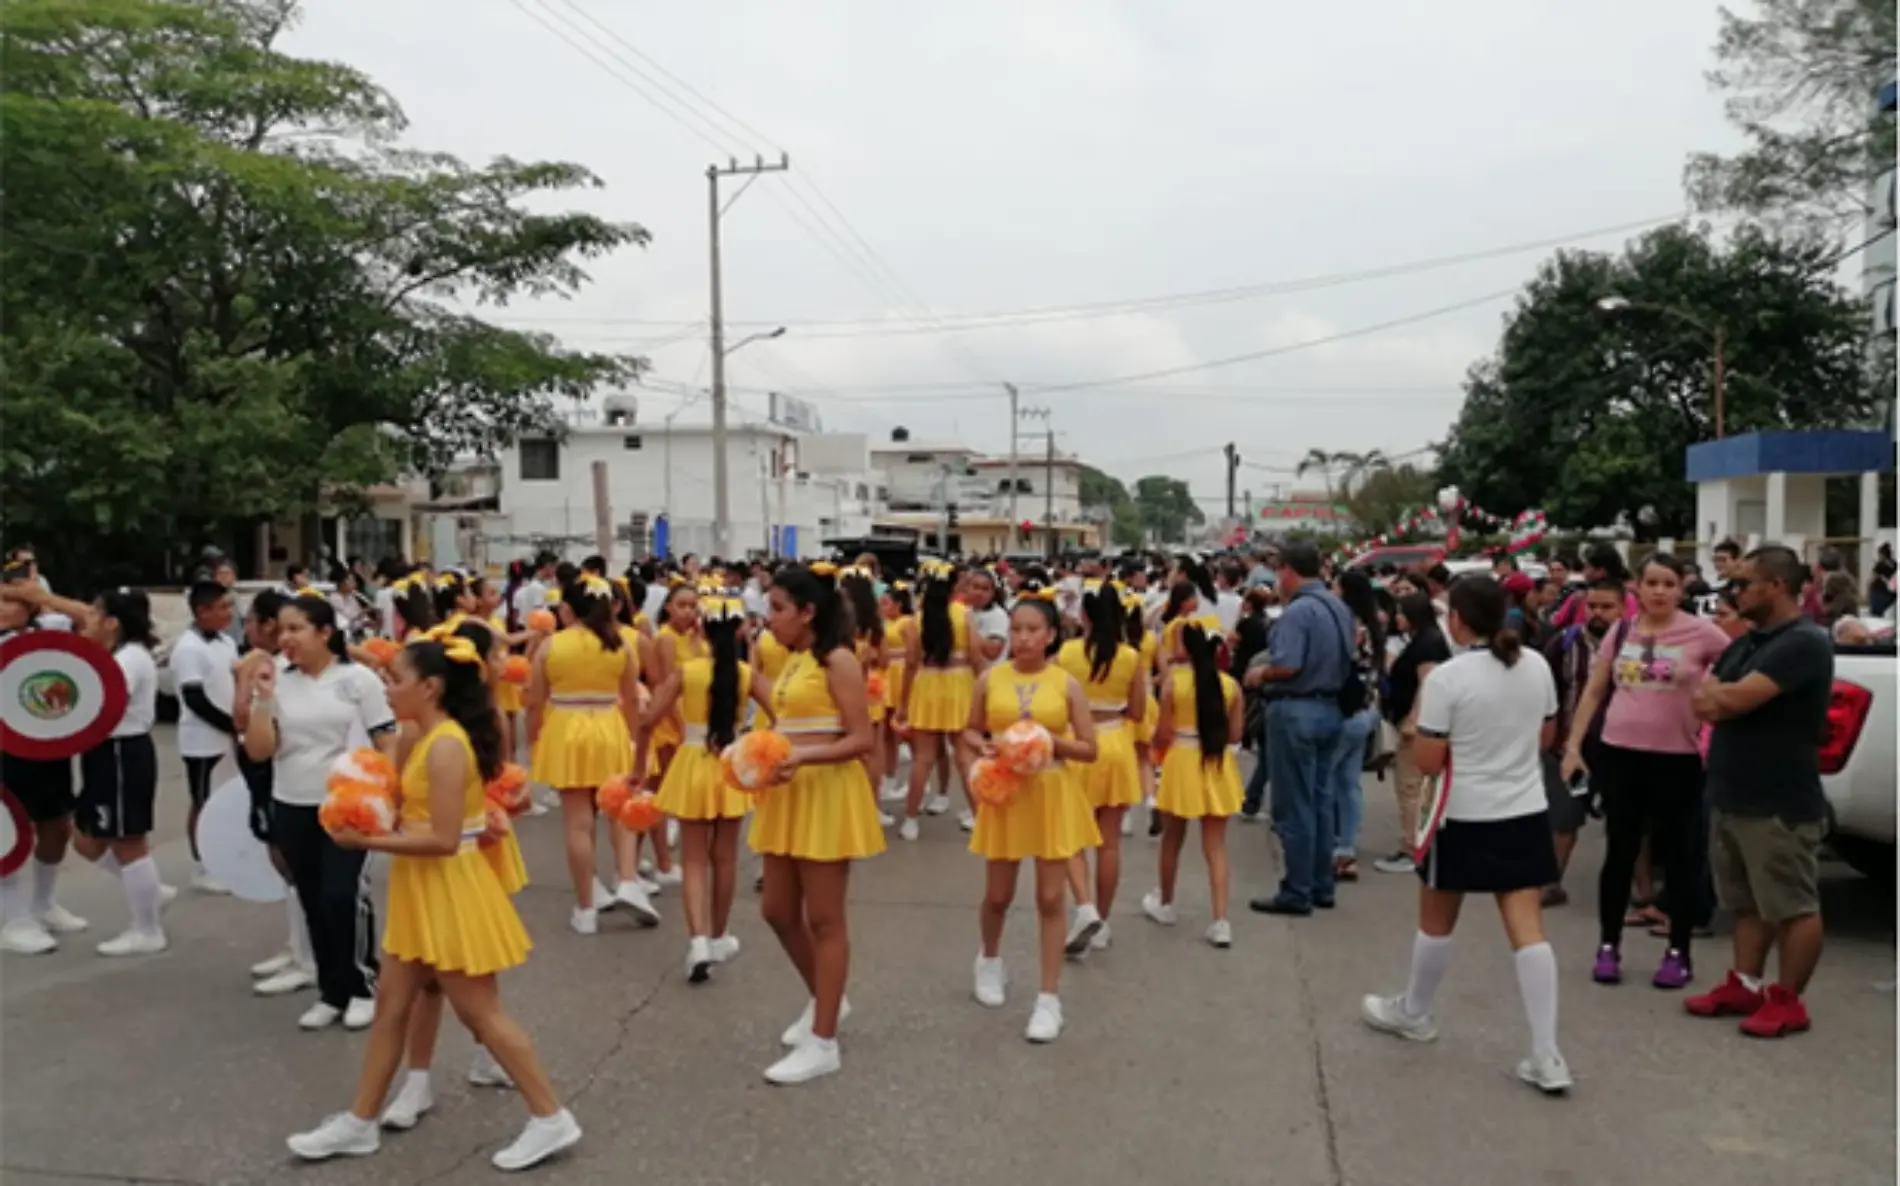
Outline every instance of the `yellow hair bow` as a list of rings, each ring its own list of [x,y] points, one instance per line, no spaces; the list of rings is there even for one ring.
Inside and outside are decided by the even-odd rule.
[[[1091,578],[1084,581],[1083,586],[1084,590],[1088,592],[1094,592],[1098,591],[1103,587],[1104,583],[1100,578]]]
[[[908,592],[912,588],[909,582],[898,580],[890,583],[889,587],[892,591],[903,592]]]
[[[810,571],[815,575],[827,578],[836,578],[840,571],[837,565],[827,561],[814,561],[808,566]]]
[[[667,575],[667,588],[672,589],[677,588],[683,585],[687,584],[687,579],[684,575],[677,573],[672,573]]]
[[[1124,595],[1121,599],[1121,603],[1124,608],[1130,610],[1140,610],[1145,608],[1145,600],[1140,594],[1131,592]]]
[[[1052,587],[1045,587],[1026,591],[1021,594],[1022,599],[1030,599],[1053,603],[1058,600],[1058,592]]]
[[[297,595],[301,597],[309,597],[317,599],[323,599],[327,596],[322,590],[314,586],[306,586],[301,588],[297,591]]]
[[[481,664],[482,658],[473,641],[454,632],[454,626],[445,623],[419,635],[416,641],[434,643],[442,648],[445,658],[452,662],[467,664]]]
[[[551,605],[560,603],[562,599],[561,591],[557,589],[549,589],[545,595],[545,600],[547,604]]]
[[[461,578],[453,572],[446,572],[437,576],[434,581],[435,588],[439,590],[451,589],[461,583]]]
[[[588,575],[580,581],[581,586],[588,594],[599,597],[612,598],[612,586],[602,577],[595,575]]]
[[[745,614],[742,601],[727,597],[712,597],[701,602],[701,615],[704,620],[711,621],[743,620]]]

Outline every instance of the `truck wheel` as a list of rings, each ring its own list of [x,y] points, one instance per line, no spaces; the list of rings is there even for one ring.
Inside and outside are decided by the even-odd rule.
[[[1830,835],[1826,842],[1827,846],[1837,857],[1864,876],[1884,882],[1893,882],[1896,874],[1896,847],[1859,837],[1838,835]]]

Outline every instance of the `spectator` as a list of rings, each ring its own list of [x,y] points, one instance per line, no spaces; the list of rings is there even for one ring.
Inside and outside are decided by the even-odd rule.
[[[1348,882],[1358,880],[1356,843],[1363,811],[1362,777],[1369,738],[1379,722],[1376,690],[1384,680],[1386,655],[1384,630],[1370,578],[1363,571],[1350,570],[1340,575],[1334,583],[1334,593],[1353,615],[1353,668],[1363,686],[1369,691],[1364,708],[1345,718],[1339,743],[1331,767],[1329,797],[1333,800],[1335,829],[1333,859],[1335,880]]]
[[[1828,808],[1819,779],[1819,747],[1826,730],[1834,667],[1832,642],[1800,610],[1806,574],[1798,556],[1789,548],[1772,545],[1751,552],[1732,581],[1740,614],[1752,624],[1750,633],[1732,643],[1693,695],[1698,716],[1713,723],[1707,769],[1713,809],[1711,854],[1718,896],[1734,915],[1733,968],[1714,992],[1685,1000],[1688,1012],[1700,1016],[1741,1015],[1743,1032],[1755,1037],[1778,1037],[1808,1029],[1811,1021],[1801,998],[1818,964],[1824,938],[1818,892],[1818,854]],[[1764,984],[1767,952],[1778,944],[1780,951],[1777,982]]]
[[[1275,828],[1284,850],[1286,871],[1276,895],[1253,899],[1250,908],[1262,913],[1302,916],[1335,903],[1332,805],[1327,781],[1328,763],[1336,753],[1345,719],[1340,696],[1352,675],[1352,613],[1323,586],[1321,556],[1313,544],[1301,540],[1285,547],[1277,589],[1285,600],[1283,612],[1269,637],[1268,661],[1245,673],[1250,687],[1267,686],[1267,733]],[[1364,701],[1349,706],[1357,713]]]
[[[1401,847],[1390,855],[1375,861],[1375,868],[1382,873],[1411,873],[1416,869],[1410,848],[1418,826],[1424,779],[1416,760],[1418,689],[1436,666],[1451,659],[1451,653],[1431,602],[1424,593],[1414,590],[1397,599],[1396,629],[1405,636],[1405,646],[1391,662],[1382,707],[1386,720],[1399,732],[1393,767],[1398,810]]]
[[[1836,642],[1851,645],[1863,645],[1872,641],[1873,635],[1859,620],[1860,597],[1853,576],[1843,571],[1830,572],[1821,583],[1821,624],[1826,627]]]
[[[1585,589],[1605,579],[1614,580],[1627,589],[1632,582],[1628,569],[1620,553],[1610,545],[1596,545],[1586,553],[1583,566]],[[1551,618],[1553,628],[1562,629],[1581,624],[1585,618],[1584,593],[1580,590],[1570,595]],[[1632,591],[1625,594],[1625,617],[1634,617],[1638,614],[1637,595]]]
[[[1452,578],[1449,568],[1442,562],[1437,562],[1426,568],[1422,574],[1424,585],[1435,611],[1441,632],[1447,633],[1448,591]]]
[[[300,564],[291,564],[286,567],[284,590],[293,595],[311,584],[311,580],[307,566]]]
[[[1896,600],[1895,580],[1897,571],[1891,543],[1882,542],[1877,549],[1877,557],[1868,586],[1868,600],[1869,612],[1876,617],[1884,617],[1894,605]]]
[[[1544,776],[1557,860],[1558,880],[1544,891],[1543,905],[1548,908],[1567,904],[1569,896],[1561,883],[1586,817],[1590,794],[1580,778],[1575,785],[1561,773],[1561,760],[1575,730],[1582,730],[1578,745],[1586,767],[1595,770],[1600,763],[1601,737],[1605,704],[1600,704],[1592,716],[1579,722],[1577,712],[1604,639],[1623,618],[1623,589],[1620,583],[1606,578],[1585,590],[1586,621],[1557,633],[1545,644],[1544,655],[1553,673],[1559,706],[1553,745],[1544,753]]]
[[[1236,643],[1232,665],[1233,670],[1244,674],[1255,666],[1267,664],[1269,657],[1267,646],[1271,623],[1267,611],[1274,603],[1274,592],[1270,586],[1254,586],[1249,588],[1243,603],[1243,613],[1236,630]],[[1253,822],[1257,820],[1263,804],[1270,770],[1267,763],[1266,726],[1262,700],[1257,692],[1248,692],[1243,744],[1254,749],[1255,760],[1244,794],[1241,815],[1242,822]]]
[[[1844,556],[1837,548],[1825,547],[1820,550],[1815,562],[1810,580],[1802,596],[1802,610],[1813,620],[1823,625],[1827,625],[1827,615],[1822,601],[1825,582],[1831,574],[1845,572]]]

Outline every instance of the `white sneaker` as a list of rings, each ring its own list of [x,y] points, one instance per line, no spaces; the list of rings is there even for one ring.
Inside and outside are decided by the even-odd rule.
[[[515,1141],[492,1156],[491,1164],[502,1171],[516,1171],[530,1168],[577,1144],[582,1139],[582,1130],[570,1112],[564,1108],[549,1117],[531,1117]]]
[[[683,871],[678,864],[669,869],[660,871],[654,874],[651,880],[656,888],[649,892],[658,893],[659,889],[668,886],[681,886],[684,878]]]
[[[1560,1054],[1554,1053],[1543,1056],[1534,1055],[1521,1061],[1516,1069],[1518,1077],[1546,1094],[1559,1095],[1566,1093],[1574,1083],[1566,1062]]]
[[[550,813],[550,807],[538,797],[531,797],[527,813],[531,816],[544,816]]]
[[[80,933],[88,929],[89,922],[56,902],[37,915],[37,921],[49,931],[56,935]]]
[[[795,1047],[805,1045],[813,1039],[812,1027],[815,1021],[815,1001],[809,1001],[798,1019],[781,1034],[781,1045],[788,1047]],[[843,998],[841,1002],[838,1021],[840,1029],[852,1012],[848,998]]]
[[[987,958],[979,954],[974,962],[974,995],[978,1003],[990,1008],[998,1008],[1004,1005],[1006,1000],[1006,974],[1001,957]]]
[[[594,936],[598,929],[598,909],[576,907],[571,910],[570,927],[576,934],[584,936]]]
[[[650,897],[658,896],[662,891],[662,887],[659,881],[651,877],[642,876],[635,879],[635,883]]]
[[[330,1116],[316,1129],[291,1136],[286,1142],[293,1154],[304,1160],[317,1161],[339,1156],[363,1156],[376,1153],[380,1147],[380,1133],[377,1123],[345,1112]]]
[[[906,841],[917,841],[920,836],[920,827],[919,820],[913,816],[906,816],[899,826],[899,837]]]
[[[468,1074],[468,1082],[473,1086],[513,1089],[516,1085],[508,1073],[485,1047],[477,1045]]]
[[[649,892],[636,881],[623,881],[616,887],[615,896],[617,901],[628,908],[643,927],[657,927],[661,920],[660,915],[649,900]]]
[[[967,832],[973,832],[976,821],[975,813],[968,809],[959,812],[959,824],[962,831]]]
[[[202,870],[198,870],[191,879],[191,886],[197,892],[209,895],[226,896],[231,895],[231,890]]]
[[[313,987],[317,982],[312,970],[293,964],[275,975],[266,977],[253,982],[253,991],[255,995],[266,997],[286,995]]]
[[[352,1031],[360,1031],[368,1028],[373,1024],[376,1013],[376,1001],[372,998],[351,998],[344,1012],[342,1020],[345,1028]]]
[[[666,819],[665,838],[668,848],[677,848],[680,840],[680,825],[678,820],[674,818]]]
[[[1072,957],[1082,956],[1089,950],[1094,937],[1103,927],[1103,921],[1096,906],[1092,904],[1083,904],[1077,908],[1065,942],[1065,954]]]
[[[1400,852],[1390,856],[1377,859],[1372,863],[1378,872],[1390,874],[1410,874],[1416,871],[1415,863],[1411,855]]]
[[[430,1075],[426,1072],[409,1072],[405,1077],[393,1100],[388,1104],[380,1118],[381,1127],[397,1131],[406,1131],[415,1127],[421,1117],[431,1109],[434,1102]]]
[[[741,947],[740,941],[733,935],[722,935],[711,940],[711,954],[715,963],[725,963],[735,958],[739,954]]]
[[[715,962],[712,953],[710,940],[703,936],[694,936],[689,941],[689,948],[686,960],[687,979],[691,983],[704,983],[710,978],[711,968]]]
[[[250,975],[255,979],[262,979],[272,977],[289,969],[295,964],[295,957],[293,953],[286,951],[253,965],[250,969]]]
[[[1134,836],[1135,826],[1132,811],[1124,811],[1120,826],[1121,836],[1130,837]]]
[[[323,1030],[337,1023],[342,1018],[343,1010],[319,1000],[303,1013],[298,1020],[299,1029],[312,1032]]]
[[[604,912],[612,910],[618,903],[612,891],[600,880],[595,879],[592,889],[591,901],[596,912]]]
[[[1091,950],[1096,951],[1102,951],[1110,948],[1112,939],[1109,925],[1105,921],[1090,942]]]
[[[1040,1044],[1052,1042],[1060,1035],[1063,1027],[1063,1010],[1059,999],[1055,994],[1043,993],[1038,996],[1026,1030],[1026,1037],[1030,1042]]]
[[[765,1071],[764,1079],[775,1085],[797,1085],[837,1072],[842,1069],[838,1043],[834,1040],[812,1038],[794,1049]]]
[[[886,781],[881,790],[880,799],[885,802],[895,802],[903,800],[908,797],[908,786],[894,778]]]
[[[168,908],[176,899],[179,895],[179,889],[173,885],[161,883],[159,895],[161,909]]]
[[[950,801],[947,795],[935,794],[926,797],[923,809],[926,814],[935,815],[945,814],[950,809]]]
[[[1421,1017],[1412,1017],[1405,1009],[1403,995],[1388,997],[1368,994],[1362,1001],[1362,1018],[1367,1025],[1375,1030],[1418,1042],[1428,1042],[1436,1039],[1438,1032],[1435,1021],[1429,1014]]]
[[[36,919],[17,919],[7,923],[0,931],[0,949],[16,954],[33,955],[49,953],[57,949],[58,943],[50,931]]]
[[[162,931],[152,932],[136,930],[127,930],[118,936],[98,944],[96,950],[99,955],[107,957],[120,957],[156,954],[164,951],[168,946],[168,940]]]
[[[1206,941],[1215,948],[1222,949],[1230,948],[1232,944],[1232,930],[1230,920],[1220,919],[1212,922],[1205,933]]]
[[[1154,889],[1145,894],[1141,903],[1144,914],[1151,920],[1161,925],[1174,926],[1178,919],[1174,906],[1163,902],[1159,890]]]
[[[651,875],[655,869],[655,865],[653,859],[649,856],[640,858],[637,865],[637,873],[643,876]]]
[[[892,826],[897,822],[896,817],[879,807],[878,816],[881,828],[888,828]]]

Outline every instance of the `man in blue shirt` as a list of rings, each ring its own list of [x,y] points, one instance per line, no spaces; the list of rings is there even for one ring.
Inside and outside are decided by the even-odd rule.
[[[1267,744],[1274,825],[1284,851],[1285,874],[1276,895],[1254,899],[1249,906],[1259,913],[1300,916],[1335,905],[1333,811],[1326,774],[1339,746],[1345,719],[1338,698],[1351,673],[1352,614],[1325,586],[1317,547],[1301,540],[1285,547],[1277,584],[1285,608],[1269,635],[1267,662],[1255,665],[1245,674],[1248,687],[1265,687]]]

